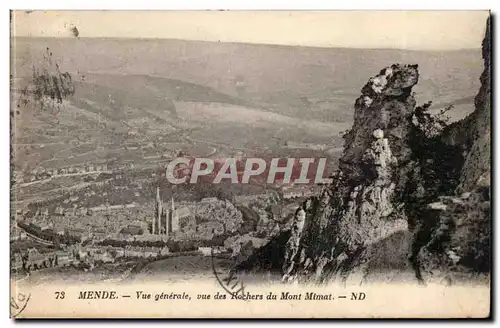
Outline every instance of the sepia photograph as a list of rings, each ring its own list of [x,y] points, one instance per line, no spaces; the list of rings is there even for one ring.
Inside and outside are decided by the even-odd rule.
[[[492,16],[488,10],[448,11],[230,11],[11,10],[10,15],[10,311],[11,318],[488,318],[491,314],[492,229],[491,224],[491,118]]]

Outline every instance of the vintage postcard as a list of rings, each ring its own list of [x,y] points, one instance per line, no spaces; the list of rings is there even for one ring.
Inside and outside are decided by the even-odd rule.
[[[35,11],[11,11],[11,135],[10,312],[13,318],[484,318],[490,317],[491,259],[491,51],[489,11]]]

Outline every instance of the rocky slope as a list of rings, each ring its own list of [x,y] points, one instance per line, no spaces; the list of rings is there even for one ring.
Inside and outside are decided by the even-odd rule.
[[[450,126],[427,112],[428,105],[418,106],[411,90],[419,81],[418,65],[396,65],[385,68],[367,82],[355,103],[353,127],[345,135],[344,149],[333,184],[325,187],[319,196],[309,199],[297,210],[291,230],[286,232],[287,238],[277,238],[270,246],[284,257],[270,261],[264,255],[272,253],[263,248],[237,269],[244,270],[266,269],[280,271],[284,281],[326,282],[335,279],[356,283],[381,280],[413,280],[426,281],[442,272],[449,283],[454,273],[467,274],[489,271],[489,248],[490,96],[489,27],[483,45],[485,71],[480,78],[482,85],[475,101],[476,109],[470,116]]]
[[[464,158],[454,195],[444,196],[440,195],[436,201],[428,205],[427,212],[437,222],[423,233],[428,236],[419,243],[422,247],[414,250],[417,272],[420,278],[425,281],[436,280],[444,280],[449,283],[462,280],[470,280],[472,276],[476,276],[489,273],[491,268],[490,238],[491,230],[491,183],[490,179],[491,163],[491,48],[490,25],[488,20],[484,41],[482,45],[484,64],[484,70],[480,78],[481,84],[480,90],[475,99],[475,110],[471,115],[455,126],[450,126],[458,140],[463,140]]]

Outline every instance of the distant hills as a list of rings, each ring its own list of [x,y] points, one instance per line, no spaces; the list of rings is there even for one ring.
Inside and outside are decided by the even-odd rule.
[[[480,49],[449,51],[422,51],[370,49],[323,48],[192,41],[161,39],[136,40],[132,39],[65,38],[14,38],[13,46],[16,76],[29,75],[31,67],[38,62],[47,47],[51,50],[62,69],[86,78],[87,82],[121,89],[126,93],[139,91],[152,102],[167,98],[184,101],[206,101],[260,107],[294,117],[332,121],[352,121],[352,105],[360,87],[366,83],[367,77],[375,74],[382,68],[394,63],[418,64],[421,76],[416,92],[418,102],[451,103],[456,100],[472,105],[471,99],[478,90],[482,63]],[[141,101],[129,95],[124,99],[134,102]],[[133,80],[125,77],[135,75]]]

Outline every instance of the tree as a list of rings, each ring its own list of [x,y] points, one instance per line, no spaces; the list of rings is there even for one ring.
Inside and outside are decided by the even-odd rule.
[[[452,109],[453,109],[453,105],[450,105],[441,110],[438,114],[432,115],[428,112],[432,104],[432,100],[423,105],[415,108],[414,115],[415,120],[413,122],[416,128],[420,130],[426,138],[432,138],[438,135],[448,126],[449,118],[446,113]]]
[[[60,112],[62,105],[64,99],[75,94],[75,86],[70,72],[62,72],[57,62],[53,60],[53,55],[48,46],[43,56],[42,68],[32,67],[32,78],[28,85],[26,85],[20,89],[20,98],[17,107],[19,109],[21,104],[25,106],[29,103],[32,102],[43,110],[50,109],[56,114]]]

